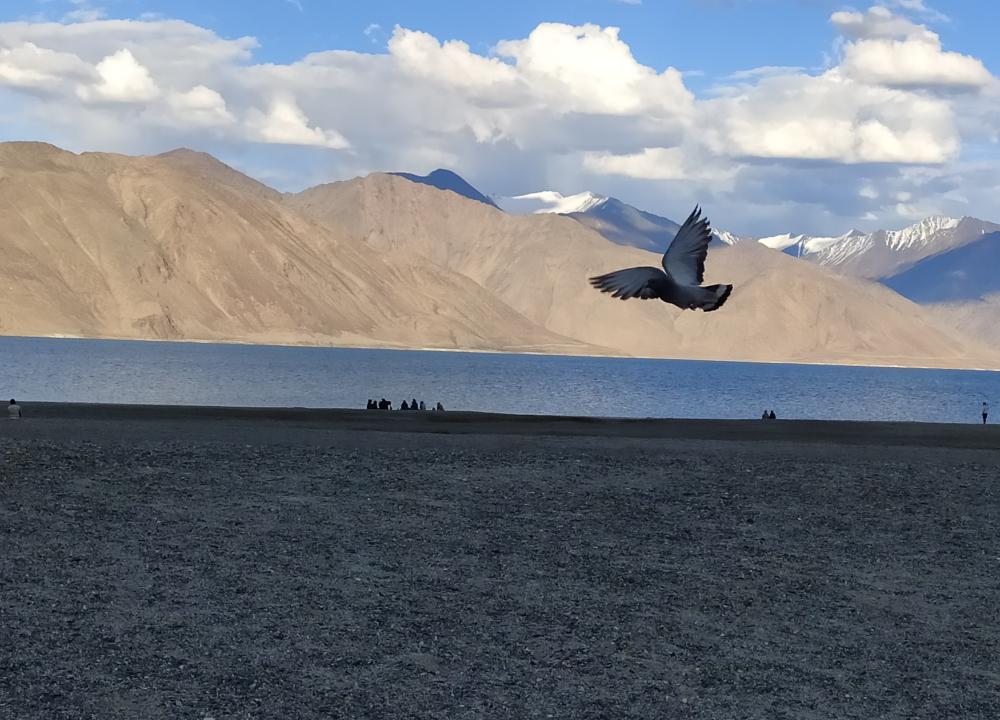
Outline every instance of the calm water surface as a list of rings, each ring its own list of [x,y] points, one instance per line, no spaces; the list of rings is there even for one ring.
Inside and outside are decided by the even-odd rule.
[[[255,406],[364,407],[367,399],[385,397],[397,404],[415,397],[430,404],[441,401],[447,409],[637,417],[757,418],[766,406],[783,418],[867,419],[976,422],[983,400],[990,401],[1000,419],[1000,373],[987,372],[520,355],[55,339],[0,338],[0,397],[48,401]]]

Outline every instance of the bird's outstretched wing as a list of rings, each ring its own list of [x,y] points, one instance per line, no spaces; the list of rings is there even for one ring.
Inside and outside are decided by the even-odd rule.
[[[663,284],[667,279],[662,271],[654,267],[634,267],[616,271],[599,276],[590,278],[591,285],[603,292],[610,293],[614,297],[624,300],[634,298],[649,299],[659,297],[658,286]]]
[[[664,270],[677,284],[690,285],[699,285],[703,282],[705,261],[711,236],[710,224],[707,218],[701,218],[701,209],[697,205],[681,227],[665,253],[662,262]]]

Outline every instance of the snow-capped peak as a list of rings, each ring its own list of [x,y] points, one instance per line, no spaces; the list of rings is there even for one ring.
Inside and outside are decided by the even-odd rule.
[[[536,213],[550,213],[565,214],[585,212],[606,202],[608,198],[588,191],[564,197],[561,193],[554,191],[542,191],[509,198],[512,200],[522,202],[533,202],[541,205],[532,211]]]
[[[934,239],[934,234],[944,230],[953,229],[959,225],[961,219],[942,216],[930,216],[906,228],[899,230],[891,230],[886,232],[886,245],[895,250],[924,246]]]

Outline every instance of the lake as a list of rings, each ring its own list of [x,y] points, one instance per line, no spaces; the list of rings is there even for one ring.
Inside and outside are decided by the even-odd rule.
[[[365,408],[367,398],[388,398],[396,404],[414,397],[431,405],[439,401],[447,408],[516,413],[640,417],[758,418],[764,408],[774,409],[779,418],[799,418],[978,422],[982,401],[989,401],[1000,418],[1000,373],[964,371],[471,353],[64,339],[0,338],[0,397],[31,401],[59,401],[115,403]]]

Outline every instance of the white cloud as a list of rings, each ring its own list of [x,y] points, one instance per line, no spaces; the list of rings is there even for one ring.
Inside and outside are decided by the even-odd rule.
[[[203,85],[198,85],[188,91],[184,92],[174,92],[167,98],[167,102],[172,111],[173,115],[180,124],[204,127],[220,127],[232,125],[236,120],[234,116],[229,111],[223,97],[216,91]]]
[[[641,152],[620,155],[604,152],[592,152],[584,154],[583,165],[585,169],[601,175],[620,175],[638,179],[653,180],[704,181],[714,183],[729,182],[735,171],[735,166],[724,167],[714,166],[702,158],[696,158],[682,148],[676,147],[664,148],[644,148]]]
[[[516,84],[518,79],[514,69],[497,59],[484,57],[473,53],[465,42],[457,41],[440,42],[428,33],[405,29],[397,26],[389,42],[389,52],[398,62],[403,71],[452,88],[467,90],[486,90],[503,92]]]
[[[29,41],[20,45],[9,48],[0,48],[0,85],[8,85],[21,88],[54,89],[68,78],[84,79],[89,77],[92,69],[75,55],[37,46]]]
[[[926,5],[925,0],[889,0],[888,4],[901,9],[918,14],[929,20],[943,23],[950,22],[950,18],[936,9]]]
[[[126,48],[104,58],[95,67],[99,80],[91,85],[82,85],[78,87],[78,93],[81,98],[88,101],[103,101],[129,103],[140,103],[155,99],[159,94],[159,90],[148,69],[136,60],[131,51]]]
[[[672,67],[659,73],[635,60],[628,45],[620,39],[618,27],[601,28],[596,25],[572,26],[553,23],[543,23],[534,29],[527,39],[501,42],[495,47],[498,54],[513,61],[517,72],[533,89],[535,94],[554,107],[570,111],[626,115],[640,113],[666,117],[676,117],[688,114],[693,106],[693,96],[684,85],[682,74]]]
[[[363,34],[370,40],[375,43],[382,30],[382,26],[377,23],[371,23],[363,30]]]
[[[325,130],[318,127],[310,126],[308,119],[292,98],[274,100],[267,114],[255,109],[250,111],[247,123],[248,128],[252,131],[251,136],[266,143],[315,146],[336,149],[345,149],[351,144],[336,130]]]
[[[839,11],[832,14],[829,20],[841,34],[850,39],[903,39],[939,43],[938,36],[924,26],[913,22],[904,16],[895,14],[885,6],[874,6],[864,13],[856,11]]]
[[[992,82],[993,78],[981,61],[973,57],[943,50],[939,36],[924,26],[916,23],[881,6],[874,6],[865,13],[853,11],[834,12],[830,19],[833,25],[851,41],[844,44],[841,69],[844,74],[862,82],[897,87],[939,87],[957,89],[982,87]],[[900,6],[927,11],[922,3],[904,0]]]
[[[881,40],[861,40],[848,44],[844,51],[844,59],[841,66],[845,74],[864,82],[896,87],[980,88],[992,82],[993,78],[980,60],[959,53],[942,51],[939,43],[920,40]]]
[[[862,85],[841,77],[835,71],[819,76],[797,75],[768,78],[739,94],[702,104],[707,116],[717,118],[716,127],[706,133],[708,141],[716,153],[755,158],[816,160],[847,163],[942,163],[953,157],[959,148],[959,139],[949,105],[944,101],[886,88]]]

